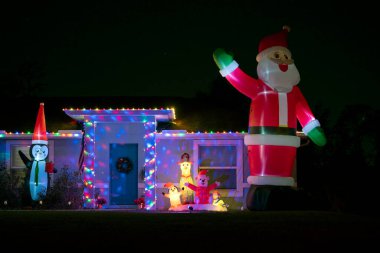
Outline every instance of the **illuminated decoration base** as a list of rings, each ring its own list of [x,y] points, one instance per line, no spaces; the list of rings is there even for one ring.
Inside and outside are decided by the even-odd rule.
[[[137,167],[144,167],[145,173],[144,181],[145,185],[144,194],[146,210],[155,210],[157,197],[156,194],[156,130],[157,121],[169,121],[175,119],[175,114],[174,109],[123,109],[64,109],[65,113],[77,121],[82,122],[84,130],[84,161],[82,166],[84,187],[85,186],[83,198],[84,198],[84,208],[96,208],[95,197],[95,192],[100,189],[95,189],[96,171],[102,169],[96,159],[97,154],[100,155],[99,150],[100,145],[96,146],[97,132],[96,125],[102,123],[135,123],[144,125],[144,133],[142,136],[138,135],[137,138],[143,139],[144,143],[144,163]]]
[[[179,211],[177,212],[184,211],[227,211],[227,208],[225,207],[220,206],[216,206],[212,204],[189,204],[187,205],[182,205],[174,207],[171,207],[167,210],[172,211]]]

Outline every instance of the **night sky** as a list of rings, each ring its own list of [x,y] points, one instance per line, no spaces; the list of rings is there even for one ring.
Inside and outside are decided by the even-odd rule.
[[[211,92],[211,85],[220,75],[211,55],[216,48],[221,47],[233,53],[241,68],[256,78],[256,55],[259,42],[262,37],[279,31],[285,23],[293,29],[289,35],[289,46],[301,75],[300,87],[312,107],[320,104],[330,108],[340,108],[348,104],[365,104],[378,108],[379,74],[378,67],[379,53],[377,37],[380,28],[376,23],[377,16],[375,7],[354,3],[336,4],[326,1],[271,1],[211,0],[207,1],[133,1],[96,1],[71,4],[65,1],[42,1],[30,3],[16,3],[12,6],[3,6],[1,11],[0,70],[3,95],[12,97],[22,93],[23,86],[14,86],[10,80],[18,79],[20,69],[27,66],[34,71],[30,82],[44,84],[35,91],[29,91],[34,96],[62,97],[85,96],[168,96],[193,97],[200,93]]]

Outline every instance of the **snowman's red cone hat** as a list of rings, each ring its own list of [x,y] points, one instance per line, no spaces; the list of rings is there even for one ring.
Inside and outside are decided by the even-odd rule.
[[[47,145],[48,143],[47,135],[46,130],[46,126],[44,110],[44,103],[40,103],[40,105],[35,126],[33,135],[32,144],[43,144]]]

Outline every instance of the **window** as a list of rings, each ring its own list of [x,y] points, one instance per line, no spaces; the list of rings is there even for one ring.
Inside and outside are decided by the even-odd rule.
[[[29,158],[27,159],[31,159],[29,153],[30,146],[22,145],[11,145],[11,168],[24,168],[26,167],[21,158],[19,154],[19,151],[21,151]]]
[[[210,184],[218,180],[221,184],[217,188],[221,195],[225,197],[231,196],[238,197],[243,197],[243,172],[242,149],[243,145],[242,140],[194,140],[194,175],[197,175],[200,170],[208,170],[207,174],[210,178]]]
[[[26,155],[28,159],[32,160],[30,156],[29,151],[31,144],[31,140],[25,139],[21,139],[23,140],[7,140],[6,144],[6,148],[5,157],[7,165],[7,168],[14,169],[19,169],[26,168],[26,167],[21,158],[18,151],[20,151],[20,150]],[[53,161],[54,163],[54,140],[50,140],[47,142],[49,142],[48,146],[49,150],[48,161]]]

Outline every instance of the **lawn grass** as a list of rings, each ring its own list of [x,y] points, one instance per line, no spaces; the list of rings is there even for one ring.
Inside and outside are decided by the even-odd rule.
[[[322,250],[327,253],[331,250],[359,248],[363,250],[380,239],[380,219],[378,218],[333,212],[313,211],[287,211],[259,212],[241,211],[221,213],[210,212],[204,213],[187,213],[112,211],[85,210],[79,211],[35,211],[7,210],[0,212],[0,223],[2,234],[0,238],[4,247],[14,249],[36,242],[62,249],[85,249],[89,247],[94,247],[98,249],[107,249],[126,248],[134,246],[140,246],[146,249],[151,247],[165,249],[173,242],[177,247],[186,246],[183,250],[188,251],[200,245],[205,249],[222,248],[234,248],[238,251],[244,247],[250,247],[252,251],[267,252],[272,250],[284,252],[316,252]],[[13,244],[9,242],[19,237],[19,243]]]

